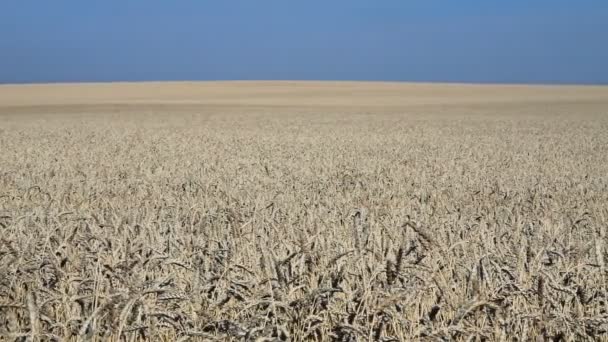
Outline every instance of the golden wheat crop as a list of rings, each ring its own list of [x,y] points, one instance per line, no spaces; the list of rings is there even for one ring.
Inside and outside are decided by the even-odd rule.
[[[250,85],[251,89],[273,87],[277,100],[240,94],[241,102],[213,95],[217,101],[151,103],[131,98],[115,103],[104,101],[35,104],[35,91],[18,98],[14,90],[0,88],[5,109],[0,110],[0,340],[163,340],[305,341],[510,340],[608,340],[607,256],[608,202],[608,98],[606,89],[495,88],[459,93],[461,86],[429,88],[427,98],[419,94],[409,97],[422,101],[399,102],[399,91],[378,90],[365,101],[346,85],[337,84],[311,95],[300,90],[298,101],[286,99],[290,84]],[[330,100],[331,89],[345,93]],[[204,90],[189,95],[205,97]]]

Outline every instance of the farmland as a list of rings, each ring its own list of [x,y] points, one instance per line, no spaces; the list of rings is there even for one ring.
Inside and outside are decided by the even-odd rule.
[[[369,83],[345,82],[187,82],[0,86],[0,338],[56,340],[195,340],[274,341],[533,340],[608,340],[608,87]]]

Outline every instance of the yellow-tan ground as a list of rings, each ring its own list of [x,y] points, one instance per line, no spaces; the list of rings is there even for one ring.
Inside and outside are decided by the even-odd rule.
[[[538,337],[556,340],[608,340],[607,286],[608,168],[608,87],[468,85],[331,82],[186,82],[170,83],[0,86],[0,338],[40,337],[59,340],[110,339],[192,340],[337,341],[372,340],[532,340]]]
[[[608,87],[604,86],[475,85],[463,84],[431,84],[367,82],[323,82],[232,81],[228,82],[189,82],[70,84],[0,85],[0,114],[18,112],[81,111],[87,107],[96,110],[119,110],[124,105],[126,110],[145,111],[165,110],[169,107],[185,110],[202,110],[222,108],[237,109],[242,108],[244,112],[251,108],[266,111],[280,112],[286,109],[330,110],[337,112],[350,111],[373,111],[405,113],[411,108],[465,107],[492,106],[499,108],[507,106],[541,106],[578,105],[586,107],[593,106],[604,109],[608,100]]]

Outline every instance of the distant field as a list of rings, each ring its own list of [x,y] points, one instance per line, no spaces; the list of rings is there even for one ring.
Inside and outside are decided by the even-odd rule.
[[[0,85],[0,114],[30,111],[45,113],[54,110],[74,111],[117,110],[123,109],[141,112],[155,111],[155,105],[164,110],[171,106],[180,111],[223,108],[241,110],[250,108],[283,113],[285,108],[302,110],[319,108],[339,112],[371,111],[405,113],[411,108],[428,107],[434,109],[443,106],[450,108],[489,106],[499,109],[503,107],[577,105],[587,107],[594,106],[598,109],[604,108],[608,100],[608,87],[588,86],[465,85],[461,84],[430,84],[343,82],[252,82],[241,81],[237,82],[193,82],[78,84]]]
[[[608,340],[608,175],[608,87],[372,83],[344,82],[178,82],[148,83],[29,85],[0,85],[0,339],[125,340],[345,341],[464,340]]]

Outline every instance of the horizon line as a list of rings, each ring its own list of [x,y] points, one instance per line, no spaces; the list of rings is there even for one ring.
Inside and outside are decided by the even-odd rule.
[[[0,86],[11,86],[64,85],[102,85],[123,84],[186,83],[268,83],[288,83],[292,82],[297,83],[369,83],[402,84],[441,85],[502,86],[554,86],[558,87],[565,86],[579,86],[583,87],[608,86],[608,82],[587,83],[565,82],[512,82],[490,81],[451,81],[407,80],[366,80],[332,79],[211,79],[207,80],[195,79],[168,79],[162,80],[94,80],[74,81],[8,82],[0,82]]]

